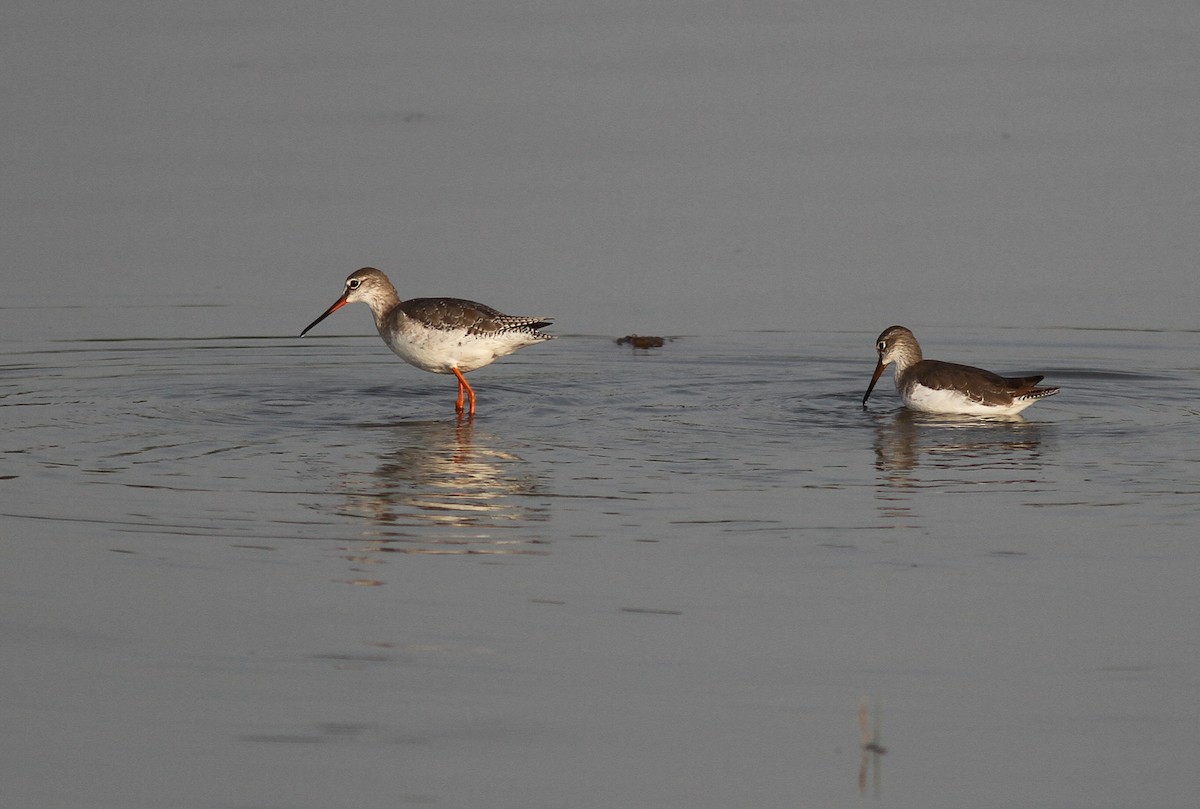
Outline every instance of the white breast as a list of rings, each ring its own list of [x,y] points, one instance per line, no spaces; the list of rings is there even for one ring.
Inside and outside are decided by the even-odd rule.
[[[978,415],[1015,415],[1032,404],[1034,399],[1021,400],[1017,399],[1007,406],[991,405],[972,399],[959,391],[950,389],[933,389],[915,383],[900,388],[899,392],[904,403],[912,409],[927,413]]]
[[[446,330],[422,328],[397,334],[393,333],[382,335],[387,344],[395,354],[415,367],[435,373],[452,373],[453,368],[468,372],[490,364],[497,358],[511,353],[529,341],[519,332],[481,336],[468,334],[465,330]]]

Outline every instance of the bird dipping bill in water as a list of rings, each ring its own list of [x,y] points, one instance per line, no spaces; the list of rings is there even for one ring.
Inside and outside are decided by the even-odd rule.
[[[873,389],[888,364],[895,362],[895,384],[902,400],[909,409],[932,413],[978,415],[1015,415],[1039,399],[1058,393],[1059,387],[1036,387],[1042,376],[1007,378],[976,367],[924,359],[919,345],[911,330],[901,326],[891,326],[880,334],[877,340],[878,363],[863,399],[864,408]]]
[[[301,337],[331,314],[349,303],[364,302],[370,307],[380,336],[392,351],[411,365],[430,372],[456,375],[459,385],[456,411],[463,413],[465,396],[468,413],[474,415],[476,395],[463,374],[485,366],[523,347],[552,339],[552,335],[543,334],[538,331],[553,322],[548,318],[506,315],[486,305],[458,298],[418,298],[402,301],[393,285],[384,273],[375,268],[362,268],[346,277],[344,293],[321,315],[301,332]]]

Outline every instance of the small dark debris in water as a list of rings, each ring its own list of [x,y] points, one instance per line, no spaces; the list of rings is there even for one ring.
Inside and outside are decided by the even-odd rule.
[[[858,719],[862,736],[862,749],[866,752],[881,755],[886,754],[887,748],[882,745],[879,738],[880,732],[880,706],[878,701],[864,696],[860,701]]]
[[[619,609],[621,612],[641,614],[670,615],[680,615],[683,613],[677,610],[645,608],[623,607]]]
[[[616,345],[625,345],[627,344],[636,349],[649,349],[663,346],[665,342],[664,338],[656,336],[627,335],[616,340]]]

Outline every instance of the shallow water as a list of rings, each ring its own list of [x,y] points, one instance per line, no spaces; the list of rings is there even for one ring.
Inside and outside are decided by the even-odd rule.
[[[453,415],[454,380],[422,373],[396,360],[376,338],[331,336],[108,340],[26,339],[5,350],[0,405],[4,421],[2,601],[5,681],[22,700],[6,702],[6,790],[17,806],[616,806],[847,805],[865,794],[890,807],[1191,805],[1199,662],[1194,576],[1200,475],[1195,333],[1049,329],[918,330],[928,354],[1013,373],[1040,372],[1064,391],[1009,421],[938,419],[900,411],[889,373],[863,410],[875,332],[753,332],[679,337],[650,352],[616,346],[610,337],[566,335],[474,373],[480,413],[468,422]],[[864,696],[879,709],[884,756],[863,759],[857,709]]]
[[[1,89],[6,111],[0,370],[0,804],[111,809],[319,807],[909,807],[1193,807],[1200,785],[1197,570],[1196,168],[1199,5],[1179,0],[1121,4],[806,3],[356,2],[326,9],[283,3],[8,3]],[[468,296],[516,313],[553,314],[559,339],[478,371],[479,416],[456,420],[453,381],[404,367],[373,335],[365,311],[339,315],[301,341],[293,335],[331,302],[347,272],[369,263],[387,270],[404,295]],[[902,413],[887,380],[861,409],[878,331],[896,321],[913,327],[929,355],[1016,374],[1040,372],[1064,391],[1009,422],[934,419]],[[636,330],[683,335],[649,353],[615,346],[611,338]],[[858,713],[866,698],[867,724],[880,721],[879,754],[864,751]]]

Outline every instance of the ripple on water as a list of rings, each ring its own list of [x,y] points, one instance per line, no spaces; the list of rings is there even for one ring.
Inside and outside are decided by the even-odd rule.
[[[1011,422],[930,418],[898,409],[894,393],[882,390],[866,411],[860,405],[871,365],[857,350],[811,346],[801,356],[782,340],[681,338],[649,357],[587,339],[508,358],[475,375],[481,415],[465,425],[453,416],[454,380],[409,369],[369,339],[348,363],[345,340],[305,342],[303,352],[284,339],[121,341],[55,345],[20,356],[0,391],[9,432],[7,457],[18,462],[4,484],[23,514],[111,522],[139,532],[154,530],[245,537],[338,535],[349,551],[542,552],[553,533],[546,528],[552,508],[597,521],[595,503],[635,524],[748,526],[847,525],[862,522],[853,500],[864,488],[891,502],[916,492],[985,494],[1049,510],[1073,503],[1120,507],[1140,520],[1157,508],[1171,520],[1185,519],[1196,489],[1196,462],[1184,448],[1197,445],[1197,387],[1189,371],[1157,367],[1136,373],[1072,366],[1047,373],[1064,391]],[[597,532],[580,524],[571,533]],[[881,510],[879,524],[895,523]]]

